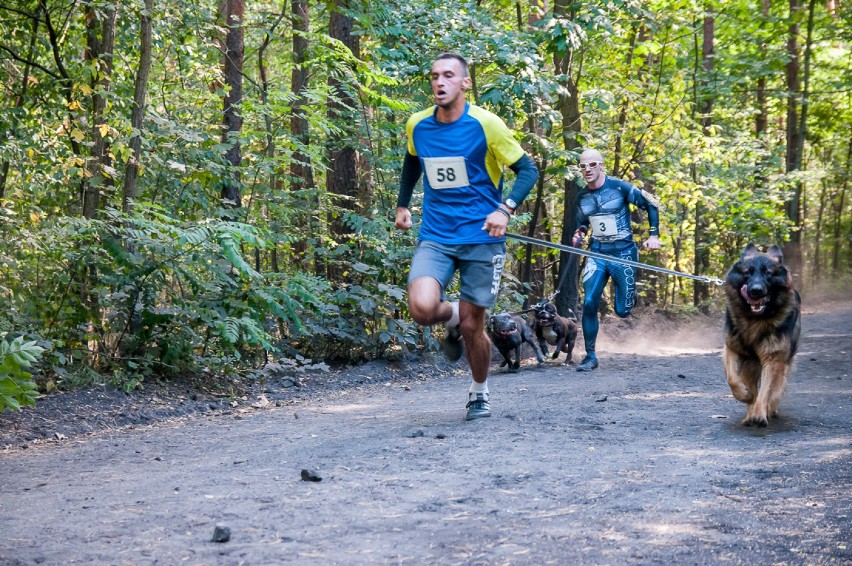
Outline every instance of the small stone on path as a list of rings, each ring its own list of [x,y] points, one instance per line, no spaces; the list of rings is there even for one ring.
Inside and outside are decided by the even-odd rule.
[[[309,481],[318,482],[323,479],[314,471],[306,469],[301,469],[301,479],[304,481]]]
[[[213,532],[212,541],[220,543],[229,542],[231,535],[231,530],[229,527],[222,525],[216,525]]]

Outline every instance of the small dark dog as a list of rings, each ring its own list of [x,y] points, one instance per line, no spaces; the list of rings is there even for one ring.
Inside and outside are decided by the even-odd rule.
[[[547,356],[549,352],[548,344],[556,347],[551,359],[556,359],[563,351],[567,356],[564,363],[573,363],[572,357],[578,331],[576,315],[570,310],[570,317],[562,317],[557,312],[556,306],[546,298],[532,307],[535,312],[534,331],[543,354]]]
[[[771,246],[766,253],[761,253],[754,244],[749,244],[743,251],[740,259],[731,268],[726,277],[727,306],[725,320],[725,346],[723,352],[723,363],[728,383],[735,398],[749,406],[742,425],[768,426],[768,416],[777,416],[777,408],[785,390],[788,372],[796,352],[801,329],[800,312],[800,296],[792,285],[792,278],[783,262],[782,250],[776,245]]]
[[[531,345],[536,355],[539,365],[544,364],[544,358],[540,348],[534,339],[533,331],[520,316],[507,313],[500,313],[489,318],[489,330],[492,341],[505,360],[500,365],[500,367],[509,366],[510,371],[516,371],[520,368],[521,350],[522,344],[526,342]],[[512,361],[511,356],[513,350],[515,355],[515,361]]]

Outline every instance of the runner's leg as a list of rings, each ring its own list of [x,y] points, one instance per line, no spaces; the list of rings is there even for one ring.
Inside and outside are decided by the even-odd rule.
[[[492,343],[485,330],[485,321],[486,309],[465,301],[460,301],[461,332],[466,347],[465,351],[471,369],[473,380],[478,383],[485,383],[488,376],[492,347]]]
[[[596,339],[599,329],[598,312],[601,296],[609,278],[606,262],[592,258],[588,258],[584,269],[583,276],[584,299],[582,315],[582,325],[584,341],[587,356],[595,356]]]
[[[492,344],[485,328],[486,311],[493,306],[500,288],[500,283],[505,262],[505,245],[500,243],[463,246],[459,249],[460,297],[460,329],[464,340],[467,359],[471,368],[472,380],[468,394],[466,421],[491,416],[487,378],[489,374]]]
[[[441,300],[441,285],[434,277],[425,276],[413,280],[408,286],[408,295],[409,309],[414,320],[419,324],[426,326],[449,320],[452,315],[452,306],[450,302]]]
[[[624,318],[628,316],[635,304],[636,282],[636,271],[634,267],[622,264],[614,263],[609,263],[608,267],[612,277],[614,285],[614,311],[619,317]],[[633,247],[621,253],[620,257],[627,260],[638,261],[638,250],[636,246]]]
[[[419,324],[426,326],[449,320],[452,315],[452,304],[445,300],[444,289],[451,279],[456,269],[455,259],[445,248],[428,241],[419,241],[410,268],[408,280],[408,297],[409,309],[414,320]]]

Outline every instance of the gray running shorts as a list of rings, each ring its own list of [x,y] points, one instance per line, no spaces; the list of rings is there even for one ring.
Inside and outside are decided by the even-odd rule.
[[[426,240],[419,240],[411,264],[408,280],[409,284],[416,279],[423,277],[431,277],[437,280],[441,286],[443,299],[446,288],[450,283],[457,269],[460,276],[460,299],[484,308],[491,308],[496,301],[505,262],[505,242],[483,244],[448,245]]]

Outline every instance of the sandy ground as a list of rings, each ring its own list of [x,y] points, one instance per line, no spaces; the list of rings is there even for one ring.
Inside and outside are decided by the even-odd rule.
[[[707,564],[850,564],[852,554],[852,301],[805,309],[803,339],[779,417],[763,429],[740,426],[746,407],[731,397],[720,363],[721,325],[651,329],[641,323],[607,327],[599,345],[602,367],[588,375],[562,364],[536,368],[528,358],[519,373],[505,373],[495,365],[490,382],[493,417],[469,422],[463,420],[469,374],[464,363],[453,366],[428,358],[401,368],[379,363],[353,368],[335,377],[336,386],[276,399],[270,392],[222,410],[198,412],[130,427],[99,427],[89,432],[55,421],[35,433],[38,413],[4,417],[5,436],[0,442],[0,564]],[[229,542],[212,542],[216,525],[231,529]]]

